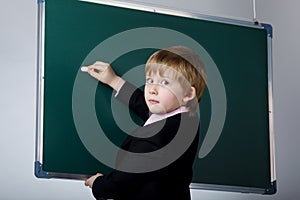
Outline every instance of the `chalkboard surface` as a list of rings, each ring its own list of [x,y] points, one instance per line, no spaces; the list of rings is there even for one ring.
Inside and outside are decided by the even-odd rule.
[[[114,99],[114,93],[106,86],[99,84],[85,73],[80,71],[80,66],[91,64],[97,60],[109,62],[118,74],[142,88],[144,80],[143,67],[148,57],[158,49],[174,45],[184,45],[196,51],[204,60],[208,75],[208,89],[204,94],[200,106],[200,132],[199,151],[195,160],[192,188],[224,190],[273,194],[276,190],[276,179],[274,174],[273,147],[271,58],[271,49],[272,29],[270,25],[215,18],[167,10],[152,9],[151,7],[137,5],[134,9],[129,6],[108,5],[72,0],[48,0],[39,3],[42,12],[40,31],[42,44],[39,57],[42,61],[38,74],[38,110],[36,174],[39,178],[82,178],[100,171],[107,174],[111,169],[110,165],[100,161],[92,152],[102,151],[105,146],[101,145],[94,147],[99,149],[94,151],[88,148],[84,138],[97,129],[87,123],[96,120],[103,133],[113,145],[119,146],[128,131],[141,124],[140,120],[124,106]],[[92,117],[89,109],[95,113]]]

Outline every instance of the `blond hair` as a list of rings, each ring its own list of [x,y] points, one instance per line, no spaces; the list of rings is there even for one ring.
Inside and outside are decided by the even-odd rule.
[[[195,111],[201,99],[202,95],[206,88],[206,83],[207,79],[204,65],[199,56],[187,47],[179,46],[172,46],[167,48],[160,50],[151,55],[146,64],[146,74],[158,73],[160,74],[169,73],[175,81],[179,81],[183,89],[191,87],[191,86],[195,88],[196,92],[196,99],[189,102],[187,106],[191,111]],[[172,73],[172,71],[176,71],[178,73]]]

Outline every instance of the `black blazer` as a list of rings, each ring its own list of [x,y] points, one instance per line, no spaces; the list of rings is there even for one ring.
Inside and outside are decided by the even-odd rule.
[[[116,169],[106,175],[97,178],[94,182],[92,189],[93,195],[97,199],[134,200],[163,200],[167,199],[190,200],[190,192],[189,188],[192,178],[192,166],[197,151],[199,136],[198,126],[199,122],[198,118],[189,116],[189,113],[181,113],[142,127],[137,128],[134,132],[127,137],[121,147],[124,151],[119,153],[116,163]],[[149,118],[149,111],[144,99],[144,93],[132,85],[126,82],[119,92],[117,98],[131,108],[145,121]],[[129,152],[137,153],[132,156]]]

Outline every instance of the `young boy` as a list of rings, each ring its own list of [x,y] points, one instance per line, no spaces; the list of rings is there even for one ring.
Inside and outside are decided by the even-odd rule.
[[[135,200],[152,200],[169,199],[190,200],[190,194],[189,186],[192,179],[192,166],[197,151],[199,135],[198,127],[199,121],[196,112],[201,97],[206,87],[206,76],[203,63],[195,53],[186,47],[178,46],[174,46],[155,52],[148,60],[146,64],[146,82],[144,92],[138,89],[115,74],[108,63],[98,62],[88,67],[88,72],[91,76],[113,88],[117,92],[116,98],[128,105],[139,117],[145,121],[144,126],[139,128],[129,135],[120,148],[128,152],[137,153],[135,157],[123,152],[118,155],[116,165],[116,169],[106,175],[98,173],[85,181],[85,185],[91,187],[93,194],[96,199]],[[149,118],[149,111],[151,114]]]

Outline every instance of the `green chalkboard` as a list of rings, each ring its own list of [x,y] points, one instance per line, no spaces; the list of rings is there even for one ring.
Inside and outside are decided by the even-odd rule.
[[[98,60],[109,62],[117,73],[139,87],[143,88],[144,76],[143,67],[148,57],[156,50],[174,45],[181,45],[189,47],[198,53],[205,63],[208,76],[208,89],[204,94],[199,108],[200,120],[200,130],[199,151],[195,160],[193,182],[190,188],[236,191],[272,194],[276,192],[276,180],[274,171],[272,89],[272,66],[271,51],[272,29],[270,25],[214,17],[150,6],[104,1],[96,3],[73,0],[47,0],[39,2],[39,45],[37,117],[37,141],[35,169],[36,176],[40,178],[61,178],[80,179],[100,171],[106,173],[112,170],[111,166],[98,158],[95,152],[100,152],[107,148],[103,142],[94,140],[93,134],[101,127],[101,131],[113,147],[118,147],[128,132],[141,124],[140,120],[123,105],[115,100],[113,91],[105,85],[100,84],[85,73],[80,71],[81,66],[91,64]]]

